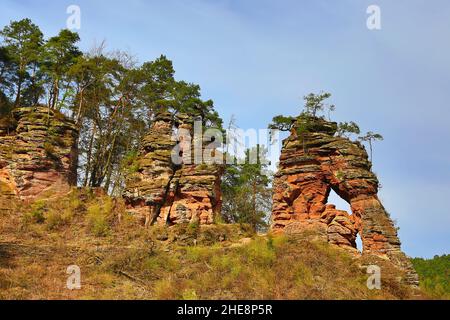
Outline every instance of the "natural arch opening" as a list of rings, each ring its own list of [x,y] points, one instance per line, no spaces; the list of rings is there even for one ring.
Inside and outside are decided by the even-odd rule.
[[[343,198],[331,187],[329,187],[328,195],[327,200],[327,204],[334,205],[337,211],[344,211],[351,217],[353,214],[351,206],[349,202],[348,202]],[[350,239],[347,240],[351,243],[351,246],[355,248],[361,253],[363,252],[363,244],[361,236],[359,231],[355,230],[356,232],[356,238]],[[341,235],[345,237],[345,233]]]
[[[335,205],[337,210],[341,210],[346,211],[350,216],[352,213],[352,212],[350,204],[342,198],[331,188],[330,191],[328,198],[328,204],[332,204]]]
[[[358,231],[356,238],[356,248],[358,251],[362,253],[363,251],[363,244],[362,239],[359,232]]]

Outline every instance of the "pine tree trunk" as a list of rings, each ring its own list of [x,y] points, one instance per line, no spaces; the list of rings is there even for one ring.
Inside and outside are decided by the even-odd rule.
[[[83,185],[85,187],[87,187],[88,183],[89,174],[91,169],[91,161],[94,138],[96,133],[97,126],[96,128],[95,122],[93,125],[93,131],[91,137],[87,154],[87,162],[86,167],[84,180]]]
[[[16,106],[14,107],[19,107],[20,105],[20,100],[22,88],[22,78],[20,75],[18,85],[17,94],[14,105]]]
[[[79,126],[81,121],[81,115],[83,103],[83,97],[84,89],[83,87],[80,91],[80,100],[77,114],[76,119],[76,125]]]
[[[55,109],[55,108],[59,94],[58,80],[57,82],[55,79],[55,82],[53,86],[53,95],[52,100],[51,109]]]
[[[256,232],[257,227],[257,223],[256,221],[257,217],[256,206],[256,190],[257,186],[256,185],[256,181],[253,181],[252,199],[252,207],[253,215],[252,222],[253,228]]]
[[[111,163],[112,155],[114,151],[116,140],[117,134],[115,134],[110,149],[107,162],[105,166],[106,174],[106,176],[105,189],[107,193],[108,191],[111,179],[112,170]]]

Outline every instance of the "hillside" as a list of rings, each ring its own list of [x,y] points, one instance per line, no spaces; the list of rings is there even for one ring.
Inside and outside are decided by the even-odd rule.
[[[369,263],[363,258],[356,258],[345,251],[327,243],[306,241],[298,237],[290,237],[252,234],[245,225],[232,225],[220,224],[209,226],[200,226],[196,224],[177,225],[166,229],[159,227],[143,228],[134,217],[127,214],[121,200],[112,199],[95,190],[74,189],[67,195],[55,198],[44,198],[28,204],[8,202],[8,208],[1,211],[0,222],[0,299],[407,299],[412,297],[412,290],[396,281],[397,272],[387,261],[383,265],[382,290],[368,290],[366,286],[367,275],[361,265]],[[70,290],[66,289],[67,267],[75,264],[81,268],[81,290]]]

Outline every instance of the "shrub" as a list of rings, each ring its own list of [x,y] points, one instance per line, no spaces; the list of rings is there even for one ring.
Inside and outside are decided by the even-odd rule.
[[[158,300],[169,300],[178,299],[180,298],[180,294],[179,285],[174,281],[170,278],[168,279],[163,279],[156,281],[156,282],[153,289],[154,291],[155,298]]]
[[[198,300],[198,297],[196,291],[193,289],[187,289],[183,291],[182,295],[182,299],[185,300]]]
[[[345,176],[344,172],[340,171],[337,171],[336,176],[337,179],[342,182],[345,178]]]
[[[62,137],[58,136],[54,136],[53,138],[52,136],[52,140],[54,143],[55,144],[61,147],[67,147],[66,142]]]
[[[195,238],[198,234],[200,229],[200,225],[199,221],[195,221],[197,222],[193,222],[189,223],[186,229],[186,234],[191,236],[195,236]]]
[[[191,261],[196,262],[207,261],[211,254],[215,252],[214,247],[208,247],[196,246],[194,247],[187,247],[186,250],[186,258]]]
[[[88,228],[91,233],[98,237],[104,237],[108,235],[110,231],[109,218],[111,211],[111,207],[109,204],[103,205],[98,204],[94,204],[89,206],[87,210]]]
[[[47,216],[47,227],[49,230],[53,230],[58,228],[62,223],[62,219],[61,215],[53,211],[51,212],[49,212]]]
[[[256,265],[264,267],[270,267],[276,259],[276,254],[273,246],[273,242],[267,241],[263,238],[259,238],[253,241],[248,245],[242,248],[242,254],[246,256],[250,261]]]
[[[71,221],[73,215],[71,211],[69,210],[65,210],[61,213],[55,210],[51,210],[46,216],[47,229],[50,230],[54,230],[59,228],[65,225]]]
[[[55,149],[53,145],[49,142],[45,142],[44,145],[44,150],[47,156],[51,158],[55,157]]]
[[[7,183],[0,181],[0,194],[8,194],[12,191],[10,187]]]
[[[136,151],[131,151],[126,155],[122,161],[122,167],[130,174],[138,172],[140,166],[138,160],[138,152]]]
[[[42,200],[37,200],[31,207],[31,211],[25,214],[24,219],[25,217],[25,222],[28,222],[41,224],[45,222],[45,213],[47,210],[47,204],[46,202]]]
[[[152,274],[159,273],[166,271],[176,271],[180,266],[179,262],[176,256],[163,253],[159,254],[154,254],[149,257],[144,261],[144,265],[145,271]]]

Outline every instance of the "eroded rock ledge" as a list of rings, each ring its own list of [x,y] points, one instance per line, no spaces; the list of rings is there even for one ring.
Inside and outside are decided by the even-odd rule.
[[[284,141],[278,173],[275,175],[272,220],[272,230],[283,231],[289,234],[307,235],[355,251],[357,233],[361,236],[364,254],[371,254],[390,260],[406,272],[405,280],[411,284],[418,284],[418,278],[409,260],[401,250],[396,228],[377,196],[379,184],[377,177],[371,170],[371,165],[367,153],[361,144],[342,137],[336,137],[337,124],[317,118],[309,119],[299,117],[289,138]],[[352,214],[336,210],[335,206],[328,204],[328,198],[332,189],[342,198],[351,205]],[[298,126],[305,127],[305,120],[309,123],[308,133],[299,135],[297,130]]]
[[[77,175],[77,146],[78,132],[75,125],[62,114],[44,107],[28,107],[24,108],[18,108],[13,111],[12,117],[0,119],[0,190],[3,197],[14,196],[23,199],[34,199],[46,191],[58,193],[68,191],[72,185],[76,185]]]
[[[212,163],[194,164],[184,161],[190,148],[192,163],[194,158],[193,154],[194,150],[193,145],[195,141],[189,141],[178,144],[182,141],[177,141],[175,131],[182,129],[192,133],[193,119],[181,114],[174,118],[170,113],[159,113],[151,129],[144,139],[136,164],[135,172],[128,175],[124,195],[129,210],[145,218],[145,225],[157,223],[170,225],[184,223],[197,222],[201,224],[212,224],[216,216],[220,214],[222,201],[220,187],[223,167]],[[173,152],[179,152],[183,159],[181,163],[177,164],[172,161]],[[179,144],[180,148],[174,148]]]

